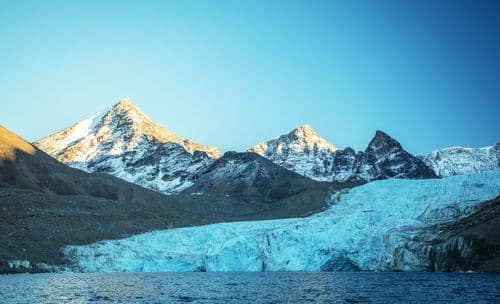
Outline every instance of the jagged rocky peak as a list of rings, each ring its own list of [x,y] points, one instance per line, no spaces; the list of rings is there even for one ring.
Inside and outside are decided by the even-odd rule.
[[[186,151],[192,154],[198,151],[206,152],[210,158],[217,158],[221,156],[220,151],[215,147],[210,147],[196,143],[187,139],[183,139],[150,119],[129,99],[122,99],[107,111],[103,118],[104,123],[108,125],[114,130],[121,133],[120,128],[125,128],[124,133],[134,140],[141,140],[143,136],[149,141],[156,141],[159,143],[175,143],[183,146]]]
[[[384,132],[378,130],[364,152],[356,152],[351,148],[338,149],[322,138],[308,125],[303,125],[280,137],[260,144],[248,150],[257,153],[267,158],[273,162],[288,169],[316,180],[325,181],[337,181],[341,182],[362,180],[367,181],[394,177],[401,178],[432,178],[436,175],[420,160],[403,149],[400,143]]]
[[[370,154],[374,158],[378,160],[391,156],[392,159],[399,153],[406,152],[398,141],[394,139],[386,133],[382,131],[377,130],[373,138],[368,145],[364,153]]]
[[[310,125],[306,124],[296,128],[289,133],[289,135],[293,135],[298,140],[303,140],[312,143],[321,143],[325,145],[328,149],[332,150],[336,150],[337,148],[335,147],[320,136],[319,135]]]
[[[112,105],[112,109],[114,109],[117,111],[132,113],[133,112],[142,113],[136,105],[128,98],[121,98],[113,107]]]
[[[322,150],[335,151],[338,149],[329,142],[323,138],[309,125],[305,124],[296,128],[286,135],[284,136],[288,138],[293,139],[294,143],[289,146],[296,151],[305,151],[303,152],[318,150]]]
[[[384,132],[379,130],[377,130],[374,137],[371,141],[368,146],[368,149],[371,149],[376,152],[383,152],[394,148],[398,149],[402,149],[402,147],[400,143]]]
[[[130,99],[122,99],[113,106],[103,115],[102,122],[102,126],[108,128],[113,133],[118,133],[117,136],[124,135],[133,141],[140,140],[144,135],[149,140],[155,140],[161,143],[173,142],[175,143],[182,144],[182,139],[178,136],[167,130],[147,117],[138,107],[134,105]]]
[[[431,168],[428,167],[423,161],[404,150],[400,143],[384,132],[377,130],[374,137],[369,144],[365,151],[357,154],[353,166],[352,174],[350,179],[356,179],[369,180],[391,178],[435,178],[436,176]]]
[[[70,127],[41,139],[34,143],[37,147],[60,160],[66,163],[83,162],[88,160],[99,154],[105,154],[115,155],[134,150],[148,142],[155,142],[160,144],[175,143],[182,146],[186,151],[192,154],[196,151],[206,152],[209,157],[218,158],[221,154],[217,148],[202,145],[186,140],[169,131],[149,118],[129,99],[122,99],[102,114],[98,114],[88,119],[82,121]]]

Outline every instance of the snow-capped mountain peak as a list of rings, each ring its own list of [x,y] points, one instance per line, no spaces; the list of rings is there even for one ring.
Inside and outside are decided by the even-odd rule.
[[[101,131],[105,132],[109,129],[118,136],[122,136],[126,135],[131,143],[135,143],[145,137],[149,141],[155,140],[161,143],[176,143],[182,145],[183,141],[182,138],[167,130],[147,117],[143,112],[128,99],[122,99],[108,110],[103,117],[102,121],[105,128]]]
[[[128,99],[122,99],[106,111],[44,138],[34,143],[35,146],[68,165],[91,172],[105,172],[149,188],[169,193],[180,191],[190,185],[189,177],[201,167],[207,166],[215,159],[221,155],[217,148],[202,145],[182,138],[167,130],[149,118],[136,106]]]
[[[313,179],[323,181],[338,181],[342,182],[354,180],[370,180],[394,177],[409,178],[436,177],[432,171],[421,161],[403,149],[400,143],[387,134],[381,131],[377,131],[365,151],[356,153],[352,148],[338,149],[322,138],[308,125],[304,125],[293,130],[289,133],[281,136],[279,138],[262,143],[248,150],[257,153],[286,168]]]
[[[294,129],[290,132],[275,139],[263,142],[249,149],[248,152],[253,152],[258,154],[271,156],[272,154],[283,155],[292,152],[300,152],[307,153],[317,151],[330,151],[332,152],[338,149],[319,135],[311,126],[306,124],[298,127]]]
[[[287,136],[287,137],[296,139],[294,140],[299,142],[292,147],[297,148],[297,150],[302,149],[306,151],[320,150],[324,150],[335,151],[338,149],[330,143],[319,135],[310,125],[305,124],[293,130]]]
[[[314,177],[319,180],[329,180],[329,177],[324,176],[325,164],[330,162],[332,153],[338,150],[338,149],[322,137],[309,125],[303,125],[294,129],[290,132],[268,141],[262,142],[246,151],[256,153],[267,158],[277,164],[305,176]]]

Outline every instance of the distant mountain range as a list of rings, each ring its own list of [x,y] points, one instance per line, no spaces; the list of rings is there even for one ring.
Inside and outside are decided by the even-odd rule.
[[[67,165],[90,172],[108,173],[139,185],[168,194],[179,193],[191,187],[202,174],[222,155],[217,148],[203,145],[179,137],[151,120],[129,100],[123,99],[104,113],[92,117],[37,141],[34,145]],[[282,136],[259,144],[246,151],[258,154],[278,165],[314,180],[333,182],[361,182],[390,178],[432,178],[491,170],[500,167],[500,144],[487,148],[474,149],[468,148],[449,148],[435,151],[427,156],[417,157],[403,149],[400,143],[382,131],[377,131],[365,150],[357,152],[350,148],[337,148],[319,135],[308,125],[303,125]]]

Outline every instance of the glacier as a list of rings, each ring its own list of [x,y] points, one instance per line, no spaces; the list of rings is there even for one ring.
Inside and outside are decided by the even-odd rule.
[[[330,198],[330,206],[327,210],[305,218],[225,223],[150,232],[118,240],[109,240],[81,246],[66,246],[62,250],[69,262],[71,271],[96,272],[220,271],[330,271],[353,270],[386,271],[392,270],[413,271],[430,270],[429,260],[406,249],[405,245],[421,230],[438,224],[451,223],[474,213],[480,203],[500,197],[500,169],[476,174],[453,176],[441,179],[413,180],[390,179],[370,182],[364,185],[332,194]]]

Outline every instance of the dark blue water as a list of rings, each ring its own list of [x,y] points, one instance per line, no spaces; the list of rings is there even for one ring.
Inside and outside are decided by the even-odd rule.
[[[455,274],[423,273],[345,273],[143,273],[81,274],[44,274],[0,275],[0,303],[162,303],[430,303],[500,303],[500,274]]]

